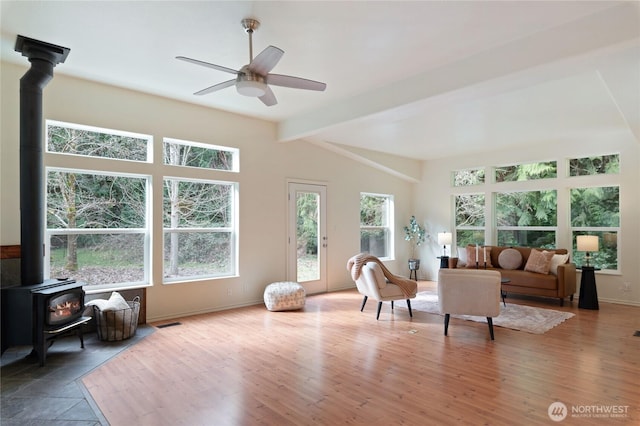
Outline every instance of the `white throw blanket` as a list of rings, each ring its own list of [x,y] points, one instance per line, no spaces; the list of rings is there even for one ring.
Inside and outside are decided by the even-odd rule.
[[[417,289],[417,284],[415,281],[395,275],[389,271],[383,263],[377,257],[363,253],[360,253],[349,259],[347,263],[347,268],[351,273],[351,277],[355,282],[360,276],[362,268],[367,262],[375,262],[380,266],[386,279],[391,283],[397,285],[402,291],[407,298],[415,296]]]

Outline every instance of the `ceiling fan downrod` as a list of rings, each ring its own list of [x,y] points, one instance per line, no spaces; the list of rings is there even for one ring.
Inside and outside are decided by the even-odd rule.
[[[253,57],[252,36],[253,32],[259,28],[260,24],[258,20],[247,18],[241,21],[242,25],[246,32],[249,36],[249,56],[250,54],[249,63],[253,62]]]

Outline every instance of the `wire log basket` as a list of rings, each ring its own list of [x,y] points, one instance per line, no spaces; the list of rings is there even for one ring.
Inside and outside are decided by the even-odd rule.
[[[103,341],[121,341],[133,337],[136,333],[140,309],[140,297],[136,296],[132,301],[126,301],[129,305],[128,309],[102,311],[97,306],[93,306],[95,320],[99,339]]]

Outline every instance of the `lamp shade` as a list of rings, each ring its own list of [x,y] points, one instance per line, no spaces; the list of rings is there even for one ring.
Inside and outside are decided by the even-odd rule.
[[[576,236],[577,246],[577,250],[584,252],[598,252],[599,248],[598,236],[588,235]]]
[[[446,232],[440,232],[442,233],[438,233],[437,237],[439,246],[440,245],[450,245],[452,242],[452,233]]]

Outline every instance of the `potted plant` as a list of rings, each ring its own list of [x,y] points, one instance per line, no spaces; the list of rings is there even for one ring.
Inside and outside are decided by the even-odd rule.
[[[425,242],[426,234],[425,228],[418,223],[414,215],[410,217],[409,225],[404,227],[405,236],[405,240],[410,242],[411,246],[411,256],[408,262],[409,264],[409,268],[411,271],[418,270],[420,265],[420,260],[416,258],[417,250],[420,245]]]

